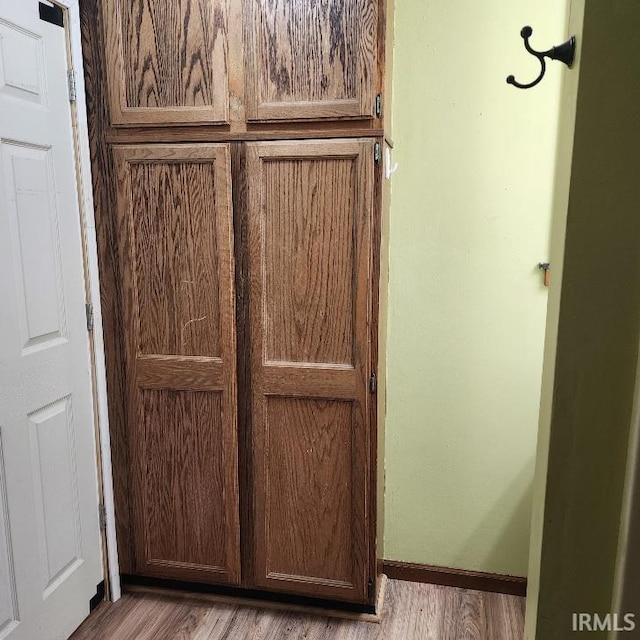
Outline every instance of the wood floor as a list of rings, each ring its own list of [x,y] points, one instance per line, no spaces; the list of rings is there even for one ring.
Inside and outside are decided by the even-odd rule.
[[[74,634],[70,640],[519,640],[523,638],[525,599],[519,597],[407,582],[390,580],[387,586],[382,622],[378,624],[299,614],[242,606],[206,603],[195,600],[176,600],[154,595],[126,594],[119,602],[102,604]]]

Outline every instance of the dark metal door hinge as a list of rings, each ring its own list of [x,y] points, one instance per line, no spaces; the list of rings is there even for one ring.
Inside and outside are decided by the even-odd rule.
[[[102,530],[106,530],[107,524],[107,515],[106,508],[104,504],[100,504],[99,507],[99,519],[100,529]]]
[[[381,94],[377,94],[375,100],[375,114],[377,118],[381,118],[382,116],[383,103],[383,99]]]
[[[87,331],[92,332],[94,328],[94,316],[93,305],[88,302],[85,306],[86,321]]]
[[[77,97],[76,83],[74,69],[69,69],[67,72],[68,94],[70,102],[75,102]]]
[[[377,377],[375,373],[372,373],[370,377],[370,381],[369,388],[370,386],[370,391],[373,395],[377,393]]]
[[[380,142],[375,142],[374,147],[374,160],[377,165],[380,162],[381,158],[381,146]]]

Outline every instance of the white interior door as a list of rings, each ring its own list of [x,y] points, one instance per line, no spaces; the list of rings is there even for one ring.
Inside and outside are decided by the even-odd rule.
[[[37,0],[0,0],[0,640],[65,640],[88,614],[89,601],[102,577],[102,570],[89,339],[85,317],[85,285],[70,103],[68,98],[66,36],[63,27],[41,21]]]

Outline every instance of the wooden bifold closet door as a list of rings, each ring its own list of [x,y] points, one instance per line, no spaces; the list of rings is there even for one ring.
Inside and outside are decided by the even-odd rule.
[[[254,583],[260,587],[326,598],[365,602],[368,596],[370,523],[367,517],[369,503],[370,441],[368,416],[370,363],[371,224],[373,200],[374,142],[366,139],[297,142],[264,142],[247,144],[248,222],[252,448],[255,481],[254,504]]]
[[[123,331],[125,339],[131,484],[136,570],[140,574],[198,581],[238,584],[240,577],[240,551],[236,400],[236,362],[234,265],[229,150],[226,144],[122,146],[114,149],[117,171],[117,219],[124,299]]]

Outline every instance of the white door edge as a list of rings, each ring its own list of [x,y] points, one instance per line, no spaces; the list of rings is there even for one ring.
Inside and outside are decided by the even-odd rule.
[[[71,63],[75,73],[76,95],[75,107],[72,111],[76,133],[76,163],[79,174],[81,222],[84,236],[86,268],[89,294],[94,316],[94,329],[90,337],[94,358],[93,382],[97,408],[97,422],[98,426],[103,499],[106,516],[106,541],[110,591],[110,600],[116,602],[121,596],[120,577],[115,522],[115,511],[108,411],[107,389],[102,322],[97,245],[91,175],[92,175],[88,130],[79,9],[79,0],[55,0],[58,5],[68,10],[68,34],[70,45]]]

